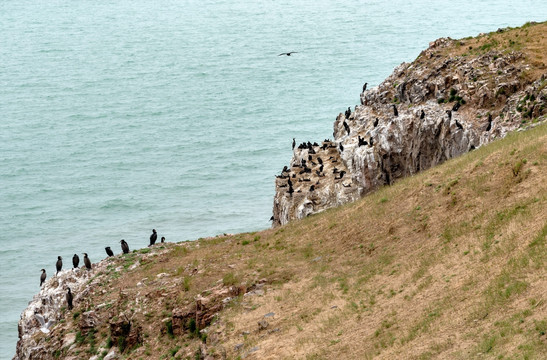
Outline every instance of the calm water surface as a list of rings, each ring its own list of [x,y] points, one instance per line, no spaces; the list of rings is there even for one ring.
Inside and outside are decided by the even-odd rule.
[[[274,189],[274,175],[290,160],[292,139],[317,141],[332,136],[332,125],[337,113],[358,103],[363,82],[377,86],[400,62],[413,60],[432,40],[442,36],[463,37],[529,22],[547,20],[547,1],[389,1],[169,1],[117,0],[44,1],[4,0],[0,2],[0,335],[0,359],[11,359],[16,349],[18,316],[38,289],[41,267],[52,276],[57,255],[63,256],[67,267],[74,253],[88,252],[93,262],[105,257],[104,246],[119,249],[118,241],[124,237],[132,248],[145,247],[152,227],[172,242],[219,234],[257,230],[269,227]],[[285,51],[298,51],[292,57],[276,56]]]

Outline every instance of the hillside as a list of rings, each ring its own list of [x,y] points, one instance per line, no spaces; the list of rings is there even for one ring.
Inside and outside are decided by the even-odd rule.
[[[103,260],[90,271],[67,269],[49,279],[21,316],[16,359],[225,359],[361,359],[366,358],[389,359],[539,359],[547,353],[547,246],[547,126],[543,112],[525,120],[515,113],[516,129],[458,157],[414,175],[413,171],[384,187],[380,184],[357,201],[261,232],[219,236],[190,242],[160,244]],[[539,93],[523,102],[538,111],[545,99],[544,53],[534,46],[546,45],[541,31],[531,39],[532,46],[518,49],[529,63],[539,61],[530,73],[534,89]],[[74,309],[68,311],[65,296],[67,285],[74,291]],[[53,322],[49,329],[41,328],[35,314]],[[530,32],[547,27],[545,23],[528,27]],[[482,39],[466,39],[474,49]],[[489,36],[508,36],[509,30]],[[510,31],[526,31],[527,27]]]

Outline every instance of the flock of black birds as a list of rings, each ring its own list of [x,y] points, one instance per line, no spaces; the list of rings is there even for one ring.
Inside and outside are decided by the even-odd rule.
[[[67,285],[66,301],[67,299],[67,306],[70,311],[73,307],[73,295],[71,289]],[[92,264],[89,258],[87,253],[82,253],[84,256],[83,260],[85,267],[88,271],[92,269]],[[148,246],[150,247],[156,243],[158,235],[155,229],[153,229],[149,239],[150,241]],[[123,254],[127,254],[130,252],[128,243],[124,239],[120,240],[121,247]],[[80,259],[77,253],[72,256],[73,269],[79,268]],[[63,264],[62,257],[59,255],[56,264],[56,275],[62,270]],[[47,276],[45,269],[41,269],[40,282],[40,288],[45,281]],[[109,258],[115,255],[112,250],[109,246],[104,248]],[[161,243],[165,243],[165,237],[161,237]]]
[[[295,169],[294,171],[285,166],[280,175],[275,176],[280,179],[287,179],[287,183],[278,185],[279,188],[288,188],[287,192],[291,198],[294,191],[292,179],[296,179],[296,175],[311,174],[314,170],[307,164],[315,165],[319,165],[319,169],[315,169],[315,174],[319,177],[324,177],[323,166],[323,161],[318,155],[314,158],[311,156],[318,154],[315,148],[319,147],[322,151],[328,148],[337,148],[336,144],[326,138],[321,147],[316,143],[304,142],[299,145],[298,149],[303,150],[308,149],[308,160],[301,159],[301,163],[291,165],[302,170]],[[345,120],[349,120],[352,114],[351,107],[348,107],[344,114],[345,118],[342,124],[348,136],[351,132],[351,128]],[[374,147],[374,141],[371,135],[367,141],[358,134],[358,147],[365,146]],[[457,112],[461,106],[461,102],[457,102],[451,109],[446,111],[450,122],[452,118],[452,112]],[[342,179],[346,171],[340,171],[335,167],[333,172],[336,181]],[[486,131],[490,131],[492,127],[492,115],[488,113],[488,123]],[[396,105],[392,103],[392,108],[394,117],[398,117],[399,113]],[[316,183],[310,186],[309,191],[312,192],[320,185],[319,179]],[[419,118],[423,121],[426,116],[425,112],[422,108]],[[455,120],[455,124],[458,129],[463,130],[462,124]],[[310,182],[311,178],[300,178],[298,182]],[[341,154],[344,150],[344,146],[339,142],[338,149]],[[380,120],[376,117],[373,123],[375,129],[378,125]],[[296,146],[296,141],[294,137],[292,140],[292,149],[294,150]],[[362,91],[366,91],[368,83],[364,83]],[[333,163],[338,161],[331,156],[328,160],[332,160]],[[440,132],[440,127],[436,132],[435,136],[438,136]],[[291,53],[284,53],[280,55],[290,56]],[[344,187],[350,187],[352,184],[343,184]],[[274,215],[269,220],[274,221]]]

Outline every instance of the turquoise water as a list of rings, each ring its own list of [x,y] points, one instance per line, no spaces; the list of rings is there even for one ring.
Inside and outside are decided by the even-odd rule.
[[[38,288],[41,267],[52,276],[57,255],[62,255],[68,268],[73,253],[87,252],[93,262],[105,257],[104,246],[119,250],[119,240],[125,238],[132,249],[146,246],[152,227],[172,242],[225,233],[259,230],[269,226],[274,190],[274,176],[290,159],[292,138],[315,141],[332,136],[332,124],[337,114],[358,103],[363,82],[376,86],[401,62],[413,60],[433,39],[443,36],[461,37],[547,18],[547,1],[483,1],[479,2],[419,1],[166,1],[118,0],[43,1],[1,0],[0,5],[0,209],[0,359],[9,359],[15,353],[18,317]],[[292,57],[276,56],[284,51],[298,51]]]

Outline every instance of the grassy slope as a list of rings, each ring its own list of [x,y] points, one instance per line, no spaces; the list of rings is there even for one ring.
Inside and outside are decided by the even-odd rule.
[[[259,349],[245,358],[301,358],[310,359],[345,358],[466,359],[471,358],[536,359],[547,353],[547,281],[545,277],[547,256],[547,124],[532,130],[511,134],[506,138],[376,192],[357,202],[294,222],[281,228],[166,246],[156,257],[146,249],[111,259],[109,280],[104,283],[105,294],[95,293],[89,304],[76,304],[75,313],[105,302],[112,317],[123,311],[131,311],[135,323],[143,325],[144,346],[128,354],[126,358],[182,358],[195,352],[201,341],[194,336],[169,337],[164,321],[174,309],[195,303],[195,297],[218,284],[253,284],[262,278],[267,280],[264,296],[239,297],[220,313],[219,320],[209,327],[208,348],[217,353],[226,352],[229,359],[244,355],[255,346]],[[475,39],[462,39],[463,45],[449,50],[451,55],[471,55],[493,49],[526,52],[534,76],[545,71],[546,23],[501,33],[491,33]],[[93,343],[99,347],[107,342],[109,332],[107,324],[97,329]],[[257,330],[257,323],[269,311],[276,315],[268,318],[270,332]],[[91,344],[80,341],[81,351],[96,352]],[[111,271],[118,265],[125,265],[121,274]],[[156,278],[158,273],[169,273],[170,277]],[[77,321],[67,314],[67,325]],[[244,343],[242,350],[233,349],[239,343]],[[129,271],[135,261],[141,265]]]
[[[155,296],[145,310],[145,357],[159,358],[177,345],[195,349],[200,341],[189,336],[174,338],[160,334],[163,319],[172,309],[192,302],[195,295],[215,285],[222,278],[225,284],[253,283],[262,278],[268,279],[265,296],[240,297],[221,313],[220,320],[211,326],[209,334],[220,332],[220,342],[209,347],[219,353],[222,346],[232,359],[256,346],[260,348],[249,357],[264,358],[408,358],[425,359],[435,357],[460,359],[477,358],[538,358],[547,352],[547,282],[545,278],[547,222],[547,124],[529,131],[511,134],[506,138],[416,176],[402,180],[352,204],[322,213],[277,229],[202,240],[180,246],[113,281],[111,286],[132,293],[143,292],[135,284],[143,278],[155,279],[157,273],[168,272],[184,286],[153,290],[168,293],[166,297]],[[276,315],[269,320],[269,329],[280,328],[275,332],[258,332],[256,323],[272,310]],[[242,351],[233,350],[237,343],[245,343]],[[115,298],[118,293],[112,292],[105,297]],[[195,267],[199,273],[189,275]]]

